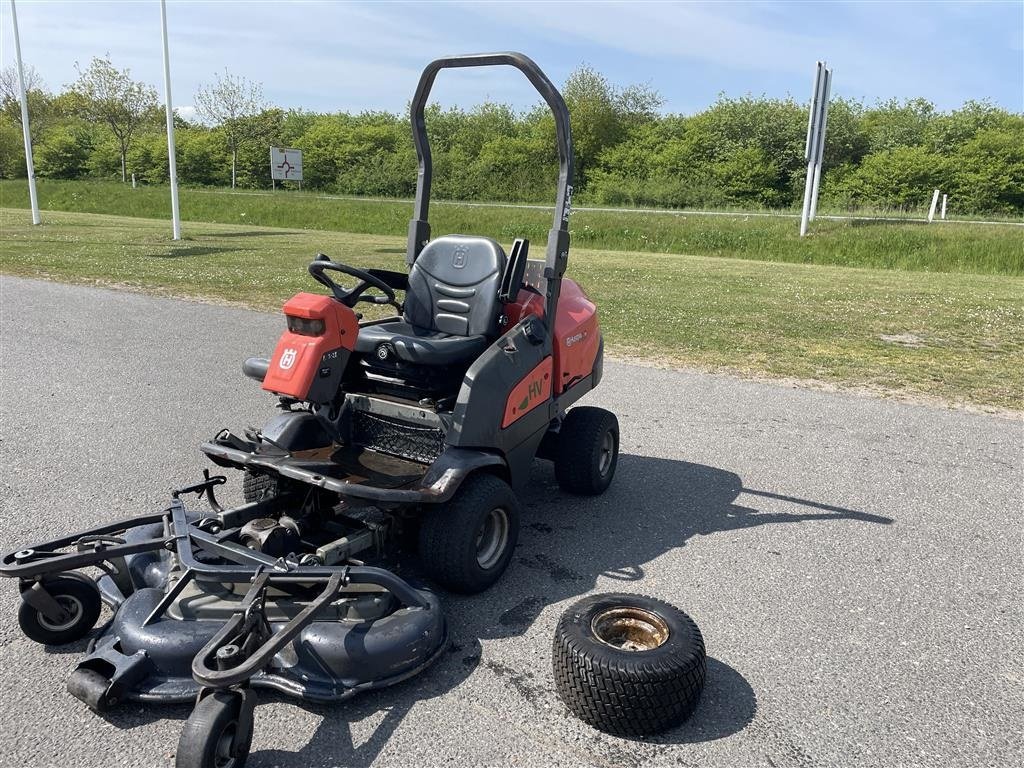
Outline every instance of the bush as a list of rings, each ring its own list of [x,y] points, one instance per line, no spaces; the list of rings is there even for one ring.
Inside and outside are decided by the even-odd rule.
[[[78,178],[86,173],[92,148],[90,139],[85,130],[77,130],[67,125],[60,125],[47,131],[34,149],[35,170],[40,177],[67,179]]]

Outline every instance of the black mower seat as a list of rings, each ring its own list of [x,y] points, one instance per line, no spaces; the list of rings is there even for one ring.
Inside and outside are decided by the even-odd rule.
[[[501,306],[497,299],[501,278],[506,266],[506,256],[499,244],[490,238],[459,235],[450,235],[435,239],[425,246],[410,269],[404,307],[404,317],[361,327],[355,348],[371,366],[401,362],[432,366],[444,366],[472,362],[497,336]]]
[[[355,349],[369,358],[371,363],[379,361],[383,363],[399,361],[428,365],[453,365],[475,359],[490,343],[484,335],[458,336],[416,327],[402,319],[360,327]]]

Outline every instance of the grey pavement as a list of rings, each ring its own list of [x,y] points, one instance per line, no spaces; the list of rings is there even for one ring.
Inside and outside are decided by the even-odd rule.
[[[579,499],[559,493],[550,467],[539,461],[525,499],[525,519],[517,556],[500,584],[481,596],[444,598],[456,644],[438,663],[416,679],[335,707],[303,704],[279,695],[262,694],[250,766],[599,766],[1024,765],[1024,610],[1022,606],[1022,421],[732,378],[608,363],[603,385],[587,398],[620,416],[623,453],[614,486],[599,499]],[[212,305],[3,277],[0,292],[0,550],[118,518],[160,509],[170,488],[192,481],[206,464],[196,445],[222,427],[260,424],[273,410],[273,400],[239,372],[242,358],[271,350],[284,321],[278,316]],[[554,694],[550,660],[551,635],[560,612],[583,594],[615,590],[649,594],[672,601],[691,614],[703,630],[710,658],[704,699],[689,723],[645,742],[597,734],[570,716]],[[0,766],[170,766],[187,707],[126,707],[102,718],[66,693],[65,679],[86,643],[50,650],[25,640],[16,625],[17,585],[0,582]]]

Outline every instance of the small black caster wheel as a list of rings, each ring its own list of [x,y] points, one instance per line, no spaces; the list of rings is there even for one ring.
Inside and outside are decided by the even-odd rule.
[[[100,614],[102,603],[99,591],[94,582],[89,579],[68,574],[62,574],[42,579],[42,587],[53,599],[61,610],[60,616],[47,616],[24,598],[31,587],[23,591],[23,601],[18,614],[19,625],[26,636],[36,642],[48,645],[58,645],[70,643],[82,638],[95,626]]]
[[[253,729],[253,706],[246,706],[242,695],[236,691],[218,690],[200,699],[186,722],[179,741],[175,764],[176,768],[243,768],[251,747]]]

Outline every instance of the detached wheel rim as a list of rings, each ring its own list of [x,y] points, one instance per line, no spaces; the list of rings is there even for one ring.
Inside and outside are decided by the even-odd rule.
[[[489,512],[482,523],[476,539],[476,557],[478,565],[485,570],[493,568],[501,559],[506,549],[509,538],[509,520],[507,510],[498,506]]]
[[[623,651],[636,652],[648,651],[660,647],[668,640],[670,632],[666,621],[654,613],[640,608],[624,606],[605,610],[597,614],[592,621],[592,631],[596,638],[604,644]]]
[[[39,625],[50,632],[62,632],[75,626],[81,617],[84,610],[82,602],[72,595],[63,594],[53,597],[63,611],[63,618],[53,621],[39,611],[38,616]]]
[[[599,474],[602,478],[608,475],[615,453],[615,438],[613,432],[610,430],[605,432],[602,440],[598,462],[598,468]]]

